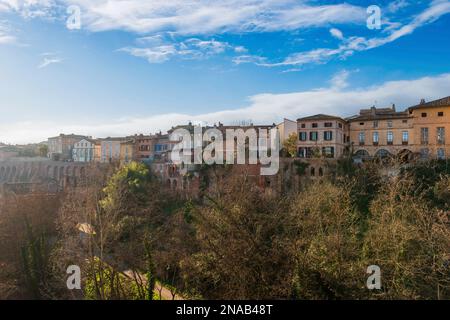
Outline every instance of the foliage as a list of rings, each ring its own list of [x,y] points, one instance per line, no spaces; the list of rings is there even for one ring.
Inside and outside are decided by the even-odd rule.
[[[288,137],[283,143],[283,148],[286,153],[291,157],[294,158],[297,154],[297,134],[295,133],[291,133]]]

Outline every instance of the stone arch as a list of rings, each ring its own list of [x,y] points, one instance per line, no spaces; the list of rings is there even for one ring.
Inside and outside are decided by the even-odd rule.
[[[175,178],[172,183],[172,186],[173,190],[177,190],[178,184],[178,182]]]
[[[380,149],[376,151],[375,156],[377,158],[388,158],[392,156],[392,155],[388,150],[384,149]]]
[[[7,167],[6,168],[5,181],[8,181],[10,178],[11,169],[9,166]]]
[[[9,181],[14,181],[15,179],[15,177],[17,170],[16,166],[13,166],[11,169],[11,171]]]
[[[356,156],[354,157],[365,159],[365,158],[369,158],[370,156],[369,152],[368,151],[364,149],[359,149],[361,150],[357,150],[354,155]]]
[[[62,180],[64,175],[64,167],[60,166],[58,172],[59,170],[58,175],[58,180]]]
[[[401,162],[407,162],[413,160],[414,155],[412,151],[408,149],[403,149],[398,152],[397,156]]]

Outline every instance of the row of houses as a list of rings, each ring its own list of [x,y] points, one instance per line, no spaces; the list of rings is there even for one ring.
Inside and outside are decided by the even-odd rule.
[[[323,158],[336,159],[341,157],[350,149],[356,159],[362,159],[400,155],[410,157],[416,156],[425,159],[436,158],[441,159],[448,158],[450,154],[450,96],[438,100],[427,102],[423,100],[417,105],[409,107],[402,111],[397,111],[395,105],[387,108],[375,108],[363,109],[355,116],[344,118],[338,116],[321,114],[300,118],[295,121],[286,119],[280,124],[264,125],[226,126],[221,123],[207,128],[216,128],[225,133],[227,129],[243,128],[245,130],[252,128],[256,130],[278,127],[282,142],[295,134],[297,141],[297,157],[302,159]],[[116,162],[127,163],[131,161],[156,162],[170,162],[169,152],[178,141],[170,141],[170,134],[176,129],[182,128],[194,132],[194,125],[190,123],[187,125],[174,127],[165,134],[159,133],[152,135],[139,135],[98,139],[86,136],[62,134],[48,139],[48,156],[54,160],[82,162],[96,162],[105,163]]]
[[[359,114],[346,118],[330,115],[321,114],[300,118],[295,121],[286,119],[278,125],[283,140],[295,133],[297,137],[297,156],[304,159],[321,158],[340,158],[348,149],[354,156],[355,160],[362,160],[370,158],[396,156],[425,159],[446,159],[450,157],[450,97],[427,102],[423,100],[418,104],[397,112],[395,105],[387,108],[378,108],[374,107],[360,110]]]
[[[257,125],[249,124],[234,126],[226,126],[221,123],[204,129],[212,128],[220,130],[224,136],[228,129],[256,130],[278,128],[280,135],[281,143],[295,136],[297,150],[296,159],[308,163],[308,168],[304,178],[313,179],[329,174],[330,163],[346,154],[351,154],[358,163],[370,158],[399,157],[406,159],[450,159],[450,97],[427,102],[423,100],[417,105],[409,107],[401,111],[397,111],[395,105],[387,108],[378,108],[374,107],[360,110],[359,114],[346,118],[333,115],[318,114],[293,120],[285,119],[281,124]],[[155,173],[167,187],[193,195],[197,195],[201,184],[198,165],[188,164],[174,165],[170,159],[170,152],[179,141],[171,141],[170,137],[175,129],[185,129],[194,134],[194,124],[185,125],[174,127],[166,133],[97,139],[86,136],[62,134],[48,139],[48,156],[54,160],[81,162],[114,163],[127,163],[131,161],[140,161],[150,164]],[[245,171],[253,176],[257,185],[263,188],[281,188],[284,180],[295,177],[293,166],[295,159],[283,158],[281,164],[284,168],[279,175],[269,177],[260,175],[260,164],[237,165],[232,168],[238,175]]]

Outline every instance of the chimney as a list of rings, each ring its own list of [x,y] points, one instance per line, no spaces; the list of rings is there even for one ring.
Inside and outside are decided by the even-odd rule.
[[[426,103],[425,99],[422,98],[420,102],[421,106],[422,105]]]
[[[376,113],[376,108],[377,107],[373,106],[372,105],[371,110],[372,115],[375,115]]]
[[[395,113],[396,111],[396,105],[394,104],[392,104],[392,109]]]

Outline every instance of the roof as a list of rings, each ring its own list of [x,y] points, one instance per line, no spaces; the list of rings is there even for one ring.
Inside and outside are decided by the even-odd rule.
[[[115,141],[121,142],[129,140],[125,137],[108,137],[106,138],[98,139],[102,142]]]
[[[359,115],[352,116],[346,119],[348,121],[363,121],[380,120],[397,119],[401,119],[409,117],[408,111],[397,112],[394,104],[392,107],[384,108],[380,108],[372,107],[369,109],[361,109]]]
[[[60,134],[59,136],[47,138],[49,139],[66,138],[74,138],[82,140],[83,139],[89,138],[88,136],[72,134]]]
[[[433,107],[450,106],[450,96],[436,100],[431,101],[429,102],[425,102],[425,100],[422,100],[420,104],[413,106],[409,108],[410,110],[427,107]]]
[[[319,120],[338,120],[345,121],[345,120],[337,116],[322,114],[316,114],[316,115],[305,117],[297,119],[297,121],[302,121]]]

